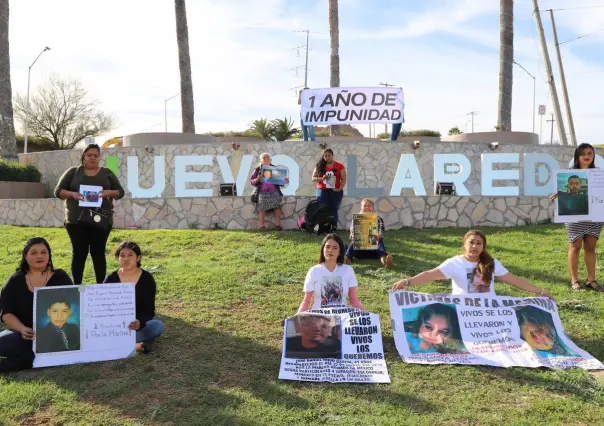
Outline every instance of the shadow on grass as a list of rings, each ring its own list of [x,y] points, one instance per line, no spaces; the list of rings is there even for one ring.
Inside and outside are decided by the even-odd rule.
[[[265,424],[267,413],[289,413],[294,423],[313,415],[317,405],[298,394],[308,389],[323,387],[326,392],[337,389],[348,388],[352,394],[362,394],[364,399],[378,403],[386,403],[397,407],[406,406],[411,412],[427,413],[436,409],[433,405],[412,395],[397,393],[388,387],[363,384],[314,384],[278,380],[281,353],[279,349],[263,344],[262,340],[238,336],[210,328],[195,326],[178,318],[164,318],[168,332],[156,342],[154,353],[147,356],[139,354],[134,358],[114,361],[31,370],[11,375],[10,380],[20,382],[52,382],[65,389],[76,392],[78,400],[94,404],[102,404],[117,410],[125,417],[134,418],[146,423],[229,425],[247,426]],[[322,406],[320,412],[330,411],[330,406]]]

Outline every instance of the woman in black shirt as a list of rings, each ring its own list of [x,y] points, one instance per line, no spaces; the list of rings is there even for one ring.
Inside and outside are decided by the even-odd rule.
[[[66,272],[60,269],[54,269],[52,262],[51,250],[47,241],[43,238],[33,238],[28,240],[23,250],[21,262],[16,271],[7,281],[0,294],[0,319],[6,324],[7,330],[0,332],[0,372],[15,371],[32,367],[34,356],[32,349],[32,341],[35,337],[33,329],[33,295],[35,287],[73,285],[73,282]]]
[[[129,328],[136,331],[136,350],[145,353],[150,353],[153,341],[162,334],[165,328],[163,322],[154,318],[155,314],[155,307],[156,285],[154,278],[149,272],[141,268],[141,248],[134,242],[122,242],[116,250],[115,255],[121,268],[108,275],[104,281],[106,283],[135,283],[136,313],[136,320],[129,324]]]

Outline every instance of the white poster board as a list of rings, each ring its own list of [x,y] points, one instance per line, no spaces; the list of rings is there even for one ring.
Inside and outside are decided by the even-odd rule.
[[[402,88],[392,87],[366,87],[362,88],[338,88],[304,89],[301,96],[301,117],[305,125],[340,125],[352,123],[402,123],[404,102]]]
[[[84,185],[80,185],[79,192],[84,196],[84,200],[79,200],[79,207],[101,207],[102,203],[102,198],[100,194],[103,189],[101,186]]]
[[[282,359],[278,379],[302,381],[323,382],[391,383],[384,358],[379,315],[352,308],[336,308],[313,310],[295,315],[285,321]]]
[[[553,183],[554,187],[553,192],[557,194],[554,209],[554,223],[581,222],[604,222],[604,169],[563,169],[565,170],[555,170]]]
[[[135,288],[133,283],[78,285],[36,288],[34,295],[33,321],[35,336],[33,343],[34,359],[33,368],[119,359],[135,355],[136,332],[128,328],[129,323],[135,320]]]
[[[406,291],[390,291],[390,306],[394,338],[397,350],[405,362],[424,364],[450,364],[483,365],[502,367],[520,366],[525,367],[546,367],[556,369],[563,369],[576,367],[588,370],[604,369],[604,364],[576,345],[565,333],[559,316],[557,304],[548,298],[520,298],[472,294],[440,296]]]

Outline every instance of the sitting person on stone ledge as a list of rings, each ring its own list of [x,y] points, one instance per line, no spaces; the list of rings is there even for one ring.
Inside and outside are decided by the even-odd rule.
[[[452,295],[464,295],[474,293],[485,293],[495,296],[494,285],[495,278],[502,282],[513,286],[521,290],[534,293],[543,297],[554,298],[547,290],[537,287],[528,281],[511,273],[495,258],[486,251],[487,245],[486,235],[477,230],[470,230],[463,236],[463,254],[448,259],[435,269],[425,271],[408,279],[404,279],[394,283],[392,290],[402,290],[407,289],[414,290],[416,286],[428,283],[432,281],[450,279],[452,280]]]
[[[265,224],[265,213],[273,211],[275,215],[276,231],[281,231],[281,204],[283,196],[281,192],[280,186],[264,181],[264,177],[262,173],[262,166],[272,166],[270,153],[262,153],[260,157],[261,161],[259,165],[255,170],[251,177],[250,182],[251,186],[257,188],[257,199],[254,212],[259,215],[259,221],[260,231],[267,231]],[[285,178],[286,183],[289,183],[289,179]]]
[[[393,257],[386,252],[383,238],[385,229],[384,222],[381,217],[377,216],[377,249],[355,249],[355,238],[358,240],[359,236],[355,234],[354,221],[351,222],[350,229],[350,239],[351,241],[346,251],[345,256],[344,263],[351,264],[354,258],[360,259],[363,258],[380,259],[382,264],[386,267],[392,267]],[[374,204],[372,200],[366,198],[361,201],[361,214],[369,214],[374,212]]]

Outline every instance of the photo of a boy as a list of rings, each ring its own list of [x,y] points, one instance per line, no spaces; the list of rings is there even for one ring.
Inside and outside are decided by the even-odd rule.
[[[72,312],[75,305],[79,305],[79,293],[77,288],[73,289],[61,289],[41,291],[37,292],[37,313],[43,312],[44,314],[38,315],[36,335],[35,339],[36,343],[36,353],[46,353],[70,351],[80,350],[80,328],[75,323],[80,321],[72,317]]]

